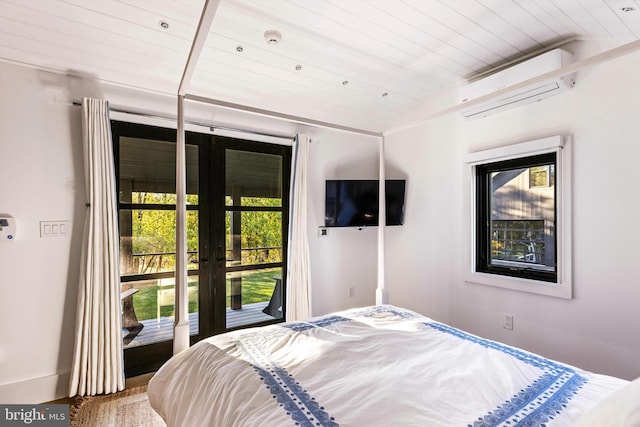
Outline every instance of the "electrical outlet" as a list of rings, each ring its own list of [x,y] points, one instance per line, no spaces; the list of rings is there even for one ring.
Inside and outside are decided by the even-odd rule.
[[[350,286],[348,289],[348,297],[354,297],[355,293],[355,286]]]
[[[513,330],[514,328],[514,319],[513,315],[509,314],[504,314],[503,321],[503,328],[509,330]]]

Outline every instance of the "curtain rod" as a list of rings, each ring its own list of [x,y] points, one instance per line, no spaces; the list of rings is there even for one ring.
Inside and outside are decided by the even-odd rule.
[[[241,129],[225,126],[212,125],[200,122],[185,120],[186,124],[194,125],[208,128],[212,133],[216,130],[222,130],[250,134],[260,136],[282,139],[293,140],[295,136],[272,134],[264,132]],[[113,112],[121,113],[150,118],[162,119],[177,122],[177,119],[174,117],[156,114],[132,111],[119,108],[110,108],[108,109]],[[73,100],[72,105],[77,106],[83,106],[81,101]]]

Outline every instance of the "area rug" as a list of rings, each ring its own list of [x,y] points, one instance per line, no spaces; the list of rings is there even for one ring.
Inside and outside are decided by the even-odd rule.
[[[71,408],[70,421],[70,427],[167,427],[162,419],[150,406],[147,394],[147,385],[130,388],[118,393],[107,395],[83,397]]]

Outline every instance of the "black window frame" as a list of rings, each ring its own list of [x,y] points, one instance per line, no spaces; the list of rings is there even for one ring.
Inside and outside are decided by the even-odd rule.
[[[483,163],[475,166],[475,202],[476,222],[475,237],[475,271],[479,273],[485,273],[554,283],[558,283],[558,236],[556,232],[553,233],[554,245],[554,265],[553,272],[534,268],[525,264],[497,265],[491,263],[491,215],[492,211],[491,202],[491,173],[508,170],[553,164],[557,171],[557,157],[556,152],[547,153],[520,157],[502,161]],[[553,185],[554,203],[554,216],[556,223],[558,216],[558,192],[557,185]]]

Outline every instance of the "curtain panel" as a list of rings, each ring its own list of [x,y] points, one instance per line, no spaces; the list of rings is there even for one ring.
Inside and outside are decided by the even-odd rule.
[[[119,270],[119,246],[115,172],[108,102],[104,100],[84,98],[82,108],[83,147],[87,202],[80,276],[78,291],[75,344],[69,391],[69,396],[113,393],[124,389],[124,381]]]
[[[288,254],[287,286],[286,295],[286,321],[293,321],[303,320],[311,317],[311,305],[310,292],[311,286],[307,223],[307,202],[308,194],[307,187],[308,163],[310,140],[307,136],[299,134],[294,140],[292,150],[292,171],[290,195],[290,208]]]

